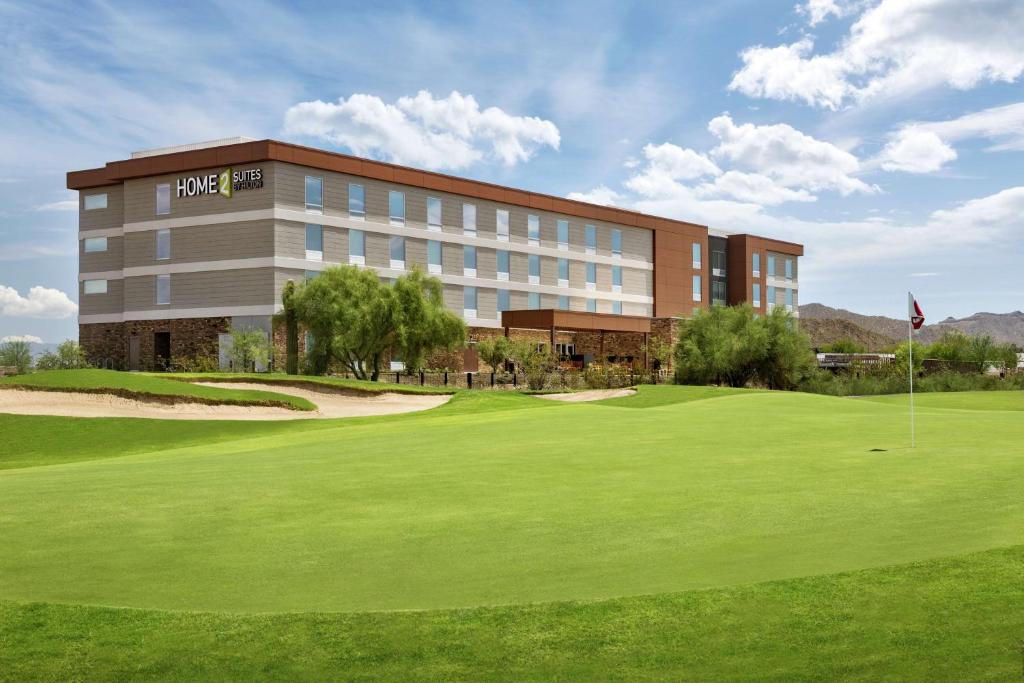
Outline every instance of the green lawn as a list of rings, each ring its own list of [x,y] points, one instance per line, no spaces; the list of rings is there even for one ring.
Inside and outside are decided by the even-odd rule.
[[[974,392],[956,392],[944,393],[932,392],[915,394],[914,398],[915,408],[935,408],[980,411],[1024,411],[1024,391],[976,391]],[[904,394],[863,397],[857,399],[899,405],[909,410],[909,394]]]
[[[1024,616],[1024,419],[981,394],[975,410],[918,404],[918,448],[909,450],[905,411],[887,402],[787,393],[644,386],[637,396],[594,404],[560,404],[527,396],[462,392],[442,408],[410,415],[297,424],[184,423],[157,434],[159,421],[0,417],[0,433],[13,435],[0,465],[0,523],[0,677],[107,678],[405,678],[830,679],[1003,679],[1020,674]],[[61,465],[59,451],[83,442],[82,456]]]
[[[450,394],[455,392],[455,388],[399,384],[384,382],[376,382],[334,377],[288,375],[272,373],[262,374],[214,373],[162,373],[150,376],[169,378],[187,381],[224,382],[241,381],[271,385],[278,383],[300,386],[307,385],[321,386],[367,393],[380,393],[384,392],[412,394]],[[387,376],[393,377],[393,373],[386,373]]]

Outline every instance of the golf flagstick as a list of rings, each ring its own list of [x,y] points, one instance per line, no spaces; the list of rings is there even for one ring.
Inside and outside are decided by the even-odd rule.
[[[913,296],[912,293],[908,292],[908,356],[910,415],[911,447],[916,448],[915,434],[913,383],[914,376],[913,365],[912,333],[914,329],[919,329],[923,324],[925,319],[922,311]]]

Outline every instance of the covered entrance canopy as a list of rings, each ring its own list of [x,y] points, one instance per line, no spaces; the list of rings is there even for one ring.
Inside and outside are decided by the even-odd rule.
[[[503,310],[501,320],[505,335],[508,338],[510,329],[526,329],[545,330],[549,332],[551,345],[554,349],[556,332],[590,332],[599,334],[602,357],[604,354],[604,336],[605,332],[618,333],[635,333],[643,335],[644,347],[644,367],[649,370],[649,358],[648,349],[651,330],[651,317],[637,316],[551,309]]]

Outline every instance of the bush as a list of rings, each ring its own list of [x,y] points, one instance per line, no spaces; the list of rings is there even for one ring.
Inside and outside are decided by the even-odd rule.
[[[78,369],[91,367],[90,366],[81,347],[75,340],[66,340],[60,344],[55,352],[46,352],[37,358],[35,365],[37,370],[70,369]]]
[[[175,371],[190,373],[201,373],[216,372],[220,370],[219,358],[213,356],[209,354],[187,357],[185,356],[176,356],[171,358],[171,364]]]
[[[825,370],[817,370],[802,381],[797,389],[804,392],[839,396],[853,396],[908,393],[909,384],[906,366],[899,367],[899,363],[867,369],[841,371],[835,374]],[[914,392],[937,392],[1003,390],[1024,390],[1024,373],[1015,373],[1004,379],[994,376],[979,374],[966,374],[950,371],[942,371],[931,374],[915,376]]]
[[[486,363],[492,370],[492,372],[499,372],[504,366],[506,362],[510,357],[512,349],[510,340],[503,336],[499,336],[489,339],[485,339],[478,342],[476,346],[478,357]]]
[[[246,372],[255,371],[256,366],[266,366],[270,357],[270,344],[267,334],[263,330],[251,328],[237,329],[232,328],[231,333],[231,348],[229,353],[232,363],[232,369],[237,372]]]
[[[825,353],[832,353],[855,354],[868,352],[866,346],[850,339],[839,339],[832,343],[824,345],[819,348],[820,352]]]
[[[520,341],[510,343],[510,357],[525,374],[528,388],[532,390],[543,390],[546,386],[549,372],[557,367],[557,361],[545,346],[526,341]]]
[[[29,343],[24,341],[17,340],[0,343],[0,366],[15,367],[18,373],[23,374],[29,371],[32,365],[32,360]]]

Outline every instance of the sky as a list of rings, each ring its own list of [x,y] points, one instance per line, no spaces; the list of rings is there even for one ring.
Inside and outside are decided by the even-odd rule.
[[[755,233],[803,243],[799,299],[895,318],[906,316],[906,291],[913,290],[930,321],[982,311],[1007,312],[1024,308],[1024,5],[1020,0],[720,0],[716,2],[364,3],[303,4],[207,0],[195,3],[0,2],[0,42],[6,59],[0,75],[0,337],[53,341],[77,337],[77,201],[65,185],[68,170],[96,167],[143,149],[235,136],[280,139],[704,224],[726,231]]]

